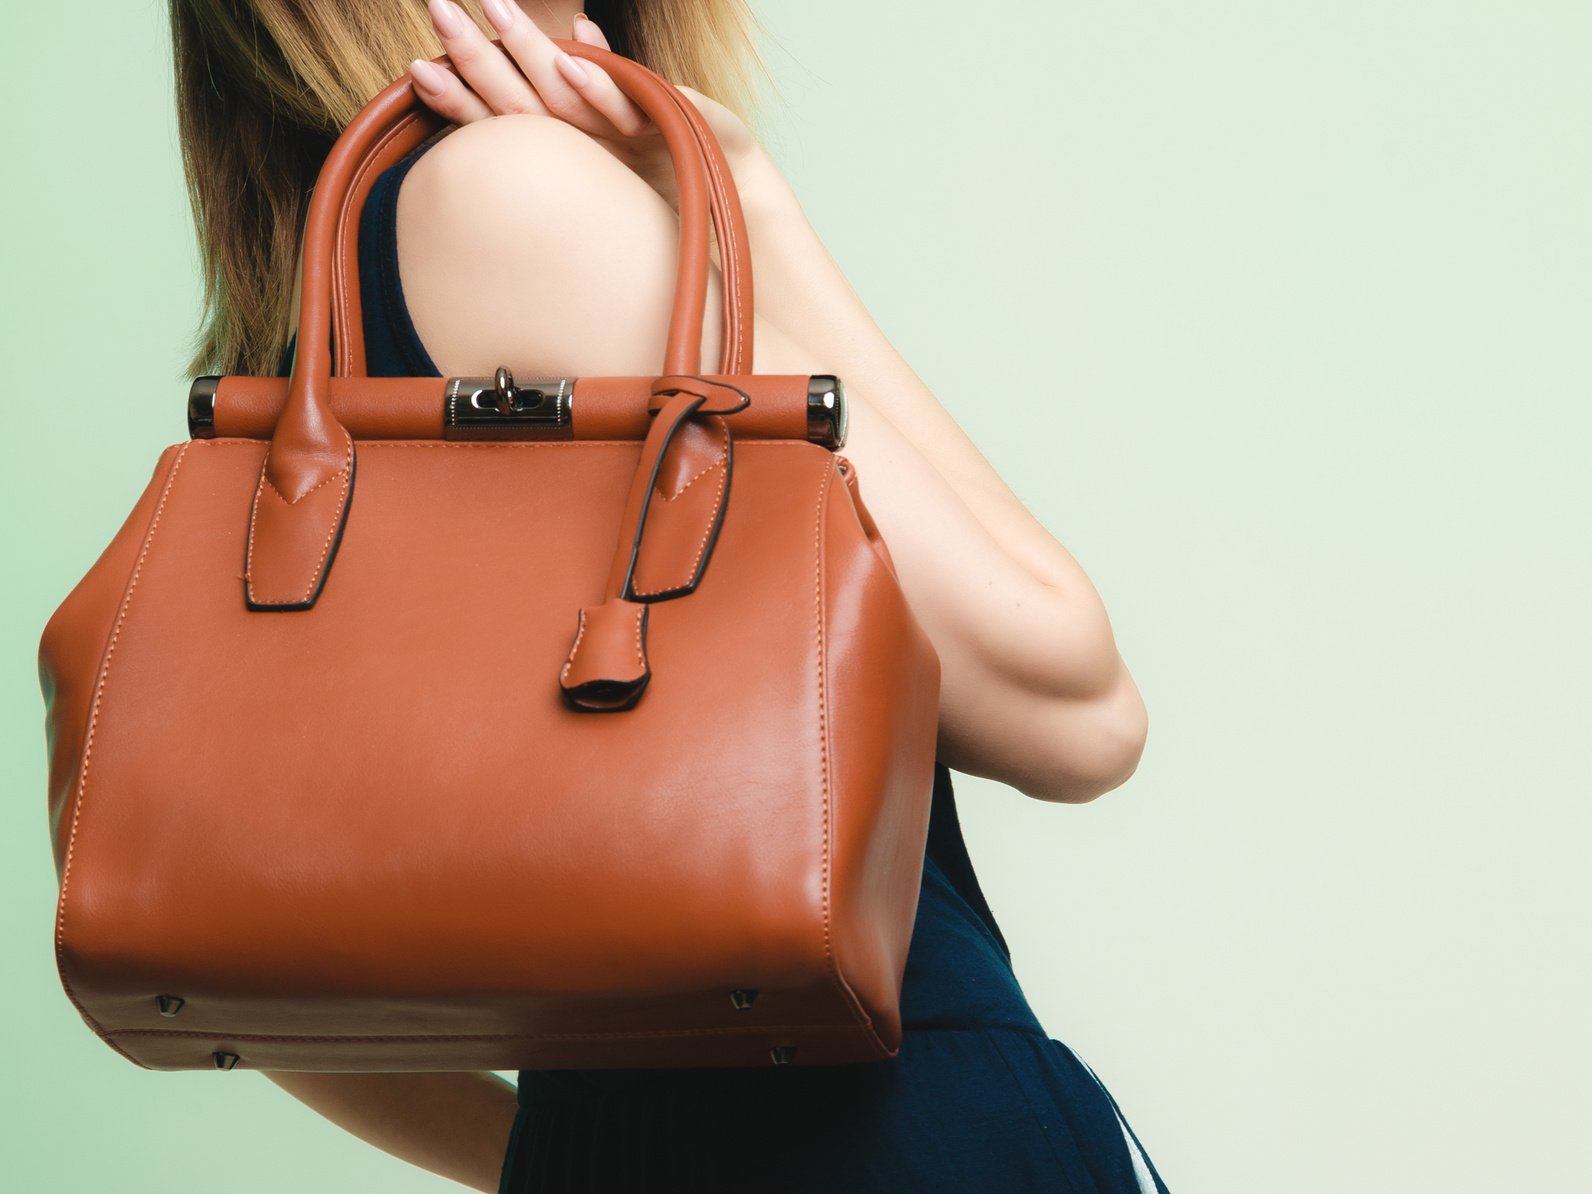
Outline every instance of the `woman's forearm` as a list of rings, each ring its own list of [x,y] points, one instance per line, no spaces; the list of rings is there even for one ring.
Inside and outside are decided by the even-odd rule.
[[[770,160],[757,152],[738,171],[753,249],[758,312],[810,355],[844,378],[848,392],[862,395],[932,464],[1002,547],[1041,582],[1064,585],[1081,578],[1081,571],[1062,547],[1026,509],[951,416],[883,334],[805,217],[793,192]]]
[[[822,245],[771,163],[752,161],[740,171],[753,247],[759,311],[758,369],[775,372],[838,372],[852,401],[852,429],[845,453],[857,466],[864,498],[887,539],[908,597],[940,653],[942,665],[941,759],[961,769],[1006,781],[1033,795],[1056,800],[1087,800],[1121,783],[1132,773],[1143,745],[1144,707],[1117,650],[1102,602],[1080,566],[1025,508],[883,335]]]
[[[1023,567],[977,518],[958,492],[865,396],[854,396],[846,454],[857,470],[861,492],[890,549],[903,589],[940,655],[942,673],[938,756],[957,769],[1006,782],[1039,799],[1087,801],[1121,784],[1132,774],[1143,747],[1144,705],[1119,656],[1103,606],[1081,569],[1058,585],[1044,584]],[[818,362],[792,354],[782,372],[818,372]]]
[[[497,1191],[504,1157],[517,1106],[515,1089],[492,1073],[317,1073],[269,1072],[265,1075],[287,1092],[350,1133],[400,1159],[478,1191]]]

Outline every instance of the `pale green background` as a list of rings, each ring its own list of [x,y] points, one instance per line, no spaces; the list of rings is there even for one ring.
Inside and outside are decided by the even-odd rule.
[[[1150,749],[1130,786],[1087,808],[1046,807],[989,784],[963,784],[967,837],[1043,1022],[1101,1071],[1178,1194],[1588,1189],[1588,535],[1592,9],[1584,0],[1046,3],[888,5],[766,0],[770,63],[786,101],[773,109],[771,139],[819,229],[894,341],[1099,584],[1153,715]],[[20,1191],[432,1191],[444,1185],[356,1144],[248,1074],[148,1075],[119,1060],[80,1025],[55,980],[34,642],[45,619],[124,518],[163,444],[182,437],[182,366],[197,301],[170,111],[162,4],[7,4],[0,334],[9,393],[1,442],[4,590],[0,644],[0,896],[0,1185]]]

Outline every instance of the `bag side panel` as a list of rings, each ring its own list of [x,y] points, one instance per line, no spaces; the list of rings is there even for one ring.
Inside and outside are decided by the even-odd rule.
[[[842,483],[837,466],[824,526],[824,609],[827,699],[832,728],[829,745],[834,830],[832,851],[833,937],[838,970],[873,1021],[880,1038],[893,1052],[901,1040],[900,993],[916,911],[931,802],[937,734],[940,668],[935,650],[912,613],[870,519],[853,499],[854,476]]]
[[[39,681],[44,701],[48,761],[48,810],[57,876],[62,874],[74,813],[85,744],[94,696],[112,631],[159,502],[186,444],[179,444],[165,449],[145,490],[113,540],[50,618],[41,637],[38,656]]]

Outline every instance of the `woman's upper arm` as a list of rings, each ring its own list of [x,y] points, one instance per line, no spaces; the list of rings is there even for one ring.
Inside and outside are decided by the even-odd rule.
[[[500,365],[517,372],[550,375],[641,375],[661,369],[677,270],[678,219],[659,194],[587,135],[549,116],[504,116],[468,125],[449,135],[414,164],[400,193],[397,211],[398,250],[405,300],[419,337],[444,375],[489,374]],[[716,299],[710,294],[704,349],[717,353]]]

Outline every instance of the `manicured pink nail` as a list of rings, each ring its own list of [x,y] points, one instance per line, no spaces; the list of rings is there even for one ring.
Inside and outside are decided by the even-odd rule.
[[[428,10],[439,35],[446,40],[460,37],[464,31],[464,17],[462,11],[448,0],[430,0]]]
[[[506,33],[513,27],[518,14],[516,6],[509,0],[483,0],[483,9],[491,24],[501,33]]]
[[[416,59],[411,65],[410,74],[416,86],[426,94],[435,98],[444,94],[447,84],[447,73],[428,61]]]
[[[586,86],[590,80],[590,76],[583,66],[561,50],[557,55],[555,61],[560,71],[571,84],[578,88]]]

